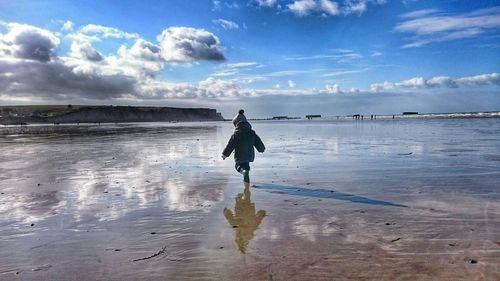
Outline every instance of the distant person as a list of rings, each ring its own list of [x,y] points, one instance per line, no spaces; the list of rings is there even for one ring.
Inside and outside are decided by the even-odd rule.
[[[232,122],[233,122],[234,127],[236,127],[238,123],[243,121],[247,121],[247,120],[244,114],[244,110],[242,109],[240,109],[237,115],[233,118]]]
[[[235,169],[244,176],[244,182],[249,182],[249,175],[250,167],[249,163],[254,161],[255,156],[254,147],[258,150],[256,151],[263,153],[265,149],[265,147],[259,136],[252,129],[251,125],[246,121],[240,121],[235,126],[235,130],[222,154],[222,159],[224,160],[231,155],[234,149]]]

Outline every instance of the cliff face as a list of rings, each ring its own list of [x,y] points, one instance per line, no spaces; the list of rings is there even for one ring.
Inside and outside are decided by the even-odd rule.
[[[107,123],[130,122],[147,122],[170,121],[219,121],[224,120],[221,114],[217,113],[215,109],[201,108],[182,108],[160,107],[143,107],[121,106],[44,106],[37,107],[20,106],[12,106],[8,107],[0,107],[0,124],[7,124],[42,123]]]

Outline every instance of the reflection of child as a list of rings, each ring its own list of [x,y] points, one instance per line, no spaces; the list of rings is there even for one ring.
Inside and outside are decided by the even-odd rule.
[[[255,204],[251,202],[251,194],[249,188],[249,183],[245,183],[244,192],[238,194],[236,198],[235,211],[234,213],[226,207],[223,212],[225,217],[229,223],[235,230],[235,241],[241,253],[245,253],[250,240],[254,237],[254,233],[261,223],[267,212],[263,210],[256,211]]]
[[[235,130],[222,154],[223,159],[228,158],[234,149],[234,153],[235,167],[237,171],[244,175],[244,181],[249,183],[249,174],[250,168],[249,163],[254,161],[255,155],[254,150],[254,146],[259,152],[264,153],[265,147],[260,138],[252,129],[251,125],[246,120],[237,122]]]

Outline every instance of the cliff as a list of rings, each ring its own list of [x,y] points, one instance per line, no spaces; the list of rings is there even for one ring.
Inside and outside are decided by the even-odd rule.
[[[144,107],[122,106],[73,106],[69,105],[65,106],[57,105],[52,106],[4,106],[0,107],[0,124],[6,125],[34,123],[108,123],[131,122],[153,122],[176,121],[220,121],[224,120],[221,114],[217,113],[215,109],[203,108],[184,108],[162,107]]]

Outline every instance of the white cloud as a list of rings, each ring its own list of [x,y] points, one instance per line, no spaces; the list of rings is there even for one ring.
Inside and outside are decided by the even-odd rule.
[[[333,84],[335,85],[325,85],[325,87],[326,93],[331,94],[338,94],[343,92],[340,90],[340,86],[337,84]]]
[[[89,24],[80,28],[80,32],[86,34],[94,34],[98,36],[101,36],[105,38],[118,38],[131,39],[135,39],[139,38],[139,35],[135,33],[130,33],[122,31],[116,28],[99,25],[93,24]]]
[[[288,60],[304,60],[329,59],[334,60],[340,63],[344,63],[363,58],[363,56],[362,55],[351,50],[340,49],[336,49],[331,51],[331,53],[325,54],[320,54],[308,56],[294,56],[286,57],[283,59]]]
[[[463,14],[457,15],[438,14],[436,10],[422,10],[407,14],[402,16],[409,19],[398,24],[394,29],[396,32],[407,33],[413,35],[409,38],[411,42],[404,45],[403,48],[411,48],[420,47],[435,42],[439,42],[455,40],[459,39],[476,37],[480,34],[496,29],[500,29],[500,8],[489,8]]]
[[[276,5],[277,1],[278,0],[256,0],[255,2],[257,3],[259,7],[274,7]]]
[[[218,0],[213,0],[212,3],[213,3],[213,7],[212,9],[213,11],[217,11],[221,9],[220,1]]]
[[[292,3],[287,5],[290,11],[291,11],[299,16],[305,16],[309,14],[313,11],[317,9],[317,4],[315,0],[297,0]]]
[[[295,88],[296,87],[296,83],[294,81],[290,80],[288,80],[288,83],[287,81],[289,88]]]
[[[74,23],[68,20],[64,22],[61,28],[62,31],[73,31]]]
[[[353,13],[362,14],[367,10],[368,4],[381,5],[387,2],[384,0],[345,0],[339,5],[340,1],[324,0],[295,0],[286,7],[292,12],[299,16],[305,16],[313,14],[319,14],[325,16],[334,16],[342,14],[346,15],[355,14]]]
[[[460,85],[476,86],[487,85],[500,85],[500,73],[492,73],[490,74],[484,74],[456,79],[455,82]]]
[[[324,74],[320,75],[323,77],[327,77],[340,76],[350,74],[354,74],[363,72],[367,70],[368,69],[362,69],[360,70],[341,70],[328,72]]]
[[[238,29],[239,27],[240,26],[236,23],[232,21],[227,20],[219,18],[220,19],[213,20],[212,22],[220,26],[224,29],[228,30],[233,29]]]
[[[438,12],[438,10],[434,9],[425,9],[421,10],[418,10],[411,12],[406,13],[401,15],[402,18],[408,18],[406,19],[413,18],[417,18],[429,15]]]
[[[322,10],[323,11],[329,15],[337,15],[340,13],[339,8],[337,3],[329,0],[321,0],[320,2],[320,6]]]
[[[238,63],[231,63],[227,64],[227,67],[230,68],[242,68],[258,66],[259,64],[255,62],[240,62]]]
[[[459,78],[455,79],[447,76],[438,76],[427,80],[422,77],[416,77],[406,80],[398,82],[393,82],[375,83],[370,86],[371,91],[375,92],[390,91],[394,91],[404,89],[420,89],[440,87],[445,88],[454,88],[464,86],[475,86],[496,85],[500,85],[500,73],[493,73],[489,74],[484,74]]]
[[[258,67],[259,67],[263,66],[255,62],[239,62],[237,63],[233,63],[225,64],[220,67],[218,67],[219,69],[213,74],[211,75],[214,76],[219,77],[232,76],[240,74],[240,71],[244,71]]]
[[[371,54],[372,57],[382,56],[384,54],[382,52],[376,51],[372,51]]]
[[[367,1],[357,0],[345,0],[344,3],[343,12],[346,14],[356,13],[360,14],[364,13],[367,9]]]
[[[219,38],[213,34],[203,29],[198,29],[187,27],[171,27],[164,30],[157,38],[160,43],[163,57],[168,61],[173,62],[190,62],[200,60],[217,61],[221,61],[225,60],[224,56],[222,52],[222,47]]]
[[[82,59],[91,61],[95,61],[95,62],[104,60],[103,59],[103,55],[95,49],[93,48],[89,42],[82,42],[74,41],[71,45],[70,52],[70,56],[78,59]]]

